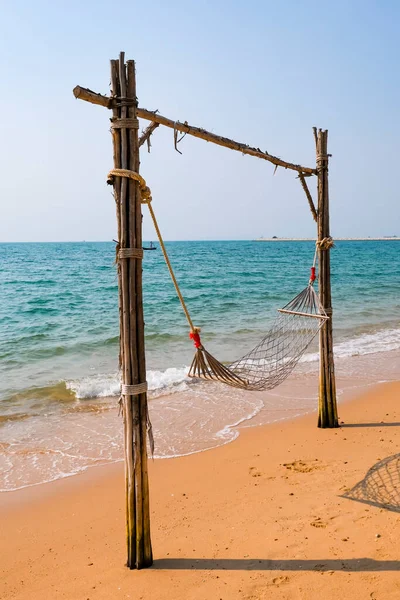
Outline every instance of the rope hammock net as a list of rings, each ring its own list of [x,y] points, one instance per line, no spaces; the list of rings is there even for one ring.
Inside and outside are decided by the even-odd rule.
[[[250,390],[269,390],[278,386],[289,376],[308,347],[323,325],[327,318],[319,302],[318,297],[311,283],[280,311],[271,328],[255,348],[238,360],[225,366],[212,357],[202,345],[198,346],[189,372],[190,376],[220,381],[235,387]]]
[[[139,182],[143,203],[147,204],[170,275],[190,327],[189,337],[193,340],[196,351],[188,375],[192,377],[221,382],[237,388],[260,391],[273,389],[279,385],[290,375],[305,352],[328,318],[313,287],[315,279],[316,249],[309,285],[279,311],[272,327],[255,348],[238,360],[226,365],[220,362],[206,350],[200,339],[200,328],[194,326],[173,271],[151,203],[152,197],[144,179],[136,172],[123,169],[112,169],[108,175],[107,183],[112,183],[115,176],[129,178]],[[326,238],[316,245],[324,249],[333,245],[332,238]],[[125,249],[117,246],[117,259],[127,258]]]

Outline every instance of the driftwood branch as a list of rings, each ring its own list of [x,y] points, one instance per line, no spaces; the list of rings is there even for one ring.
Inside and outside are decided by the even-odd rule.
[[[145,109],[137,107],[136,113],[138,117],[163,125],[181,133],[186,133],[209,142],[252,156],[263,159],[277,166],[306,174],[313,175],[317,173],[316,169],[287,162],[266,152],[262,151],[258,148],[251,147],[243,143],[211,133],[204,129],[192,126],[186,122],[182,123]],[[73,91],[75,97],[107,108],[111,108],[120,101],[119,99],[100,95],[88,89],[76,86]]]
[[[310,192],[308,187],[304,176],[303,173],[299,173],[298,177],[301,183],[303,189],[306,195],[313,218],[316,223],[317,221],[317,212]]]
[[[140,138],[139,139],[139,147],[141,147],[145,142],[150,140],[150,137],[156,128],[159,127],[159,123],[157,123],[153,121],[148,126],[143,132]]]

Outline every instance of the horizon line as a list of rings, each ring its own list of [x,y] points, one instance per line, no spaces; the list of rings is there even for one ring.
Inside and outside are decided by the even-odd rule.
[[[296,236],[284,237],[276,236],[266,237],[262,236],[257,238],[228,238],[198,239],[167,239],[163,241],[168,242],[180,243],[189,242],[240,242],[277,241],[316,241],[317,237],[294,237]],[[116,243],[115,240],[68,240],[24,241],[0,241],[0,244],[54,244],[91,243]],[[334,241],[379,241],[400,239],[398,235],[387,235],[385,236],[359,236],[355,237],[343,236],[333,237]],[[145,238],[142,242],[150,242],[159,243],[158,239]]]

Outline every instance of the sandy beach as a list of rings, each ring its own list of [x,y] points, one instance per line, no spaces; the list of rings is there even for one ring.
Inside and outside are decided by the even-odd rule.
[[[170,2],[148,3],[123,4],[111,12],[107,2],[20,2],[1,5],[4,70],[2,102],[4,142],[0,144],[2,214],[0,239],[0,600],[400,600],[400,229],[397,172],[399,82],[394,78],[400,46],[400,3],[327,3],[309,9],[299,2]],[[316,75],[314,84],[304,84],[304,68]]]
[[[168,600],[243,599],[331,599],[344,598],[386,600],[400,598],[400,542],[397,534],[400,506],[400,474],[398,449],[400,444],[400,383],[382,384],[339,406],[341,428],[337,430],[318,430],[315,426],[316,414],[266,426],[243,429],[235,442],[213,450],[186,457],[154,461],[150,466],[154,567],[138,572],[125,568],[123,465],[118,464],[94,468],[81,475],[51,483],[1,495],[0,594],[1,599],[48,600],[62,598],[85,600],[120,598]]]

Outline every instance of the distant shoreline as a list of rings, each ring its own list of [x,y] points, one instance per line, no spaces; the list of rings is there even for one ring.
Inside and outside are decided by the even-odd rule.
[[[381,237],[353,238],[349,238],[339,237],[334,239],[334,241],[400,241],[400,237]],[[315,238],[281,238],[275,237],[277,238],[258,238],[252,241],[261,242],[287,242],[310,241],[315,241]]]
[[[168,243],[203,243],[226,242],[294,242],[311,241],[315,242],[317,238],[292,238],[276,237],[278,238],[236,239],[188,239],[184,240],[168,239],[163,240]],[[111,244],[115,243],[114,240],[73,240],[61,241],[53,240],[51,241],[0,241],[0,246],[26,244]],[[334,237],[334,241],[400,241],[400,236],[395,236],[393,237],[364,237],[356,238]],[[158,244],[158,240],[153,236],[153,241]],[[151,241],[144,239],[146,243]]]

